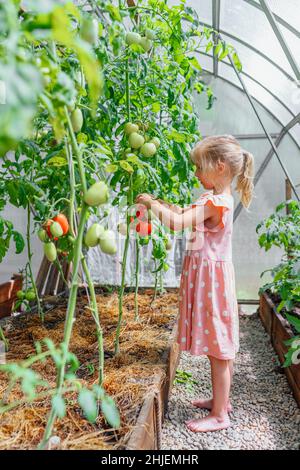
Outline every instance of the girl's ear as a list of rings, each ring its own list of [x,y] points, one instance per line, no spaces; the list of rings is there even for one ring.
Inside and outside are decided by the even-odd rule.
[[[217,169],[219,173],[224,173],[225,169],[225,163],[219,160],[217,163]]]

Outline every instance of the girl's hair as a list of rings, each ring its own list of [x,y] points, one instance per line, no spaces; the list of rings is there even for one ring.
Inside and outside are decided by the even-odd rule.
[[[214,169],[219,160],[227,164],[232,180],[236,177],[236,185],[235,189],[239,192],[242,204],[247,209],[252,201],[254,187],[253,183],[254,167],[254,158],[252,154],[242,148],[237,140],[231,135],[218,135],[216,136],[210,136],[197,143],[191,153],[191,159],[193,163],[200,168],[203,172]]]

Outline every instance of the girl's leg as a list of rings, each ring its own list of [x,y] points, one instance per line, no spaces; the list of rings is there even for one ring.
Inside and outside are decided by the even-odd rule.
[[[198,408],[203,409],[207,409],[211,410],[213,406],[213,398],[208,399],[202,398],[204,399],[199,399],[192,401],[192,405],[193,405]],[[232,386],[233,367],[234,360],[229,360],[230,378],[231,384]],[[227,410],[230,413],[232,410],[232,406],[229,399],[228,403]],[[212,360],[211,356],[208,356],[208,357],[210,361],[211,369],[212,367]]]
[[[231,383],[231,377],[229,360],[222,360],[212,357],[211,361],[213,396],[212,409],[208,416],[204,417],[205,418],[191,420],[186,423],[189,429],[194,432],[203,432],[214,431],[224,429],[230,426],[230,421],[227,410]]]

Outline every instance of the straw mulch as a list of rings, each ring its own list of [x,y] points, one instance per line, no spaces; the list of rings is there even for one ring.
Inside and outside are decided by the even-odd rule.
[[[60,437],[60,449],[121,449],[125,447],[146,395],[155,385],[158,373],[166,372],[166,357],[171,331],[177,316],[178,295],[174,290],[161,295],[151,304],[153,291],[148,288],[138,295],[140,321],[134,321],[134,293],[125,293],[124,300],[123,320],[120,339],[120,355],[113,356],[115,333],[118,316],[118,292],[97,294],[97,298],[104,337],[105,363],[105,378],[104,387],[107,393],[115,399],[121,414],[121,428],[117,431],[110,429],[101,413],[95,424],[91,424],[85,419],[73,393],[67,395],[67,413],[64,418],[56,421],[53,435]],[[50,338],[58,345],[63,338],[66,301],[62,300],[58,306],[46,314],[45,324],[41,324],[37,315],[18,316],[6,325],[6,334],[10,347],[6,361],[19,361],[27,358],[35,353],[34,343],[46,337]],[[37,401],[24,404],[0,416],[0,449],[35,449],[42,438],[50,407],[50,397]],[[87,296],[81,295],[77,304],[76,319],[74,323],[70,350],[76,354],[81,364],[77,372],[77,376],[83,385],[90,387],[97,382],[97,371],[98,355],[96,334],[94,322],[88,307]],[[56,371],[54,362],[50,359],[44,362],[35,364],[33,368],[55,388]],[[7,388],[7,377],[1,372],[0,377],[0,398],[6,397],[7,404],[24,396],[18,386],[8,393]]]

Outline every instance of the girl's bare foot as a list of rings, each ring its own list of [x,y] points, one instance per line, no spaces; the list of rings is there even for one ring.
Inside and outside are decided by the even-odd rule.
[[[213,400],[211,399],[200,399],[192,401],[192,405],[198,408],[211,410],[212,408]],[[232,406],[229,402],[227,410],[228,413],[232,412]]]
[[[210,414],[203,418],[190,420],[186,422],[187,428],[193,432],[209,432],[216,431],[228,428],[231,424],[228,414],[223,416],[224,417],[214,416]]]

